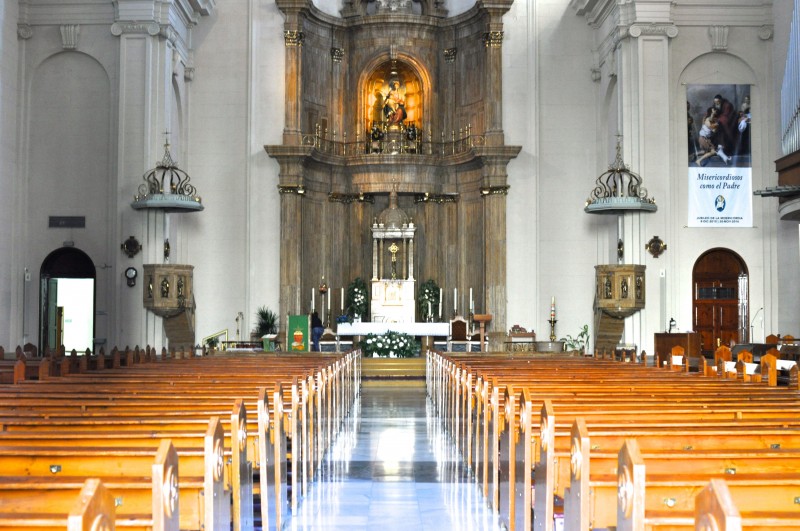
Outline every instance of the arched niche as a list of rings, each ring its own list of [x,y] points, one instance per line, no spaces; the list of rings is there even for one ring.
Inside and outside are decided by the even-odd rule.
[[[377,64],[369,66],[362,82],[361,112],[363,129],[368,132],[375,124],[384,130],[392,128],[404,129],[412,124],[419,129],[423,129],[431,121],[426,115],[426,104],[428,88],[427,78],[418,66],[405,59],[384,59]]]

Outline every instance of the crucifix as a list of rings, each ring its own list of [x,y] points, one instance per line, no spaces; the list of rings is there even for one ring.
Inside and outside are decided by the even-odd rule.
[[[399,251],[399,247],[397,245],[394,241],[389,248],[391,255],[391,276],[392,280],[396,280],[397,266],[397,252]]]

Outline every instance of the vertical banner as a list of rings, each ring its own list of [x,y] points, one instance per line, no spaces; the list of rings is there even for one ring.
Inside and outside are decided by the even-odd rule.
[[[750,104],[750,85],[687,85],[688,163],[688,227],[752,227],[752,169],[750,143],[751,117]]]
[[[299,351],[306,352],[310,351],[310,317],[307,315],[288,315],[287,335],[286,344],[289,351]]]

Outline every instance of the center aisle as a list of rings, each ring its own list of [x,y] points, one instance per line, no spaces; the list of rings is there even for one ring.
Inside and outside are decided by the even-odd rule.
[[[361,391],[361,404],[356,406],[323,466],[319,478],[310,486],[308,495],[301,500],[298,514],[290,519],[287,527],[298,530],[464,530],[489,531],[501,529],[491,511],[484,502],[479,490],[432,411],[423,387],[364,387]]]

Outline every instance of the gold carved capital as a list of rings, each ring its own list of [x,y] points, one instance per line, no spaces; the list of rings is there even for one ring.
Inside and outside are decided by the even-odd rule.
[[[508,191],[511,187],[507,185],[501,186],[490,186],[482,187],[480,190],[481,195],[485,197],[485,196],[496,195],[508,195]]]
[[[483,34],[483,42],[485,47],[490,48],[498,48],[502,46],[504,32],[500,31],[488,31]]]
[[[304,38],[304,33],[299,30],[284,30],[284,38],[286,46],[302,46]]]

